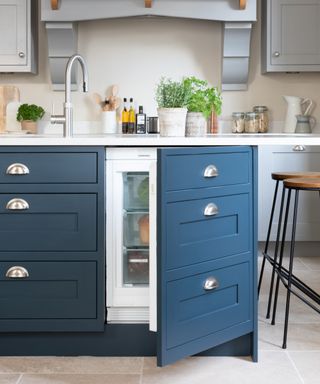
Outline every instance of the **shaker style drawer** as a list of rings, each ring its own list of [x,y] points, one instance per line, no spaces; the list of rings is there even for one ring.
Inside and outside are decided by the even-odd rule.
[[[53,319],[92,319],[96,318],[97,307],[96,298],[96,262],[23,262],[16,261],[12,262],[0,262],[0,321],[11,319],[20,320]]]
[[[67,184],[74,183],[97,183],[97,153],[92,152],[74,153],[59,152],[53,153],[44,153],[40,152],[26,153],[9,153],[0,153],[0,183],[19,184],[31,184],[36,183],[40,184],[61,183]]]
[[[97,194],[17,194],[0,194],[0,251],[19,251],[23,252],[34,251],[96,251],[97,247]]]
[[[233,333],[238,326],[252,327],[251,323],[252,319],[250,293],[250,277],[252,273],[250,261],[234,265],[228,266],[214,270],[209,270],[205,273],[199,274],[168,282],[166,299],[167,303],[166,321],[168,334],[167,336],[168,348],[172,348],[188,342],[196,342],[204,338],[209,339],[218,333],[226,341],[233,338]]]
[[[214,148],[211,154],[209,150],[202,154],[195,153],[187,154],[172,155],[167,157],[163,168],[166,173],[166,191],[175,191],[187,189],[193,189],[249,183],[251,171],[251,154],[248,150],[244,151],[233,151],[225,149],[225,153],[218,149]]]
[[[250,233],[252,230],[249,219],[250,206],[250,196],[248,192],[243,194],[231,195],[171,203],[166,206],[167,223],[166,230],[166,238],[167,270],[186,266],[220,258],[248,251],[250,247]]]

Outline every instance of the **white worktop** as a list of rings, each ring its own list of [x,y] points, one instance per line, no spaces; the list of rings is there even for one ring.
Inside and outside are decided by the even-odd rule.
[[[264,145],[312,145],[310,146],[320,145],[320,134],[280,134],[271,133],[267,134],[215,134],[198,137],[161,137],[158,135],[151,135],[93,134],[77,134],[70,138],[65,138],[60,135],[5,134],[0,134],[0,146],[97,146],[192,146],[204,146],[227,145],[249,145],[253,146]]]

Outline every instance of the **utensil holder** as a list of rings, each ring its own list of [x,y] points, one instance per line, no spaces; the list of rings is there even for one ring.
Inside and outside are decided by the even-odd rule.
[[[116,111],[102,111],[101,113],[102,133],[111,134],[116,134],[117,132],[117,128]]]

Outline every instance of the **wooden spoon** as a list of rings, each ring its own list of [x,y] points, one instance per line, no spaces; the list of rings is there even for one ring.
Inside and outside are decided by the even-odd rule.
[[[115,97],[118,95],[119,88],[118,85],[113,85],[111,91],[112,96]]]
[[[97,104],[102,108],[104,108],[105,103],[102,99],[102,98],[99,94],[95,93],[93,94],[93,98],[96,104]]]

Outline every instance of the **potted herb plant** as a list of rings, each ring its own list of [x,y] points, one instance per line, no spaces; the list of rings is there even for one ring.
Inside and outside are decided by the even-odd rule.
[[[184,79],[185,87],[190,90],[190,94],[187,105],[188,113],[186,123],[186,136],[201,136],[206,134],[207,130],[207,124],[210,117],[212,121],[213,114],[216,116],[221,114],[222,100],[221,94],[217,87],[209,87],[208,82],[204,80],[197,79],[196,77],[189,77]]]
[[[168,78],[162,77],[156,89],[156,101],[158,105],[158,112],[160,132],[160,136],[185,136],[185,132],[187,108],[186,108],[190,94],[190,89],[184,81],[174,81]]]
[[[22,123],[21,124],[23,130],[26,130],[32,133],[37,133],[37,121],[43,117],[45,113],[44,109],[40,106],[38,106],[34,104],[23,104],[18,108],[17,115],[17,120]]]

